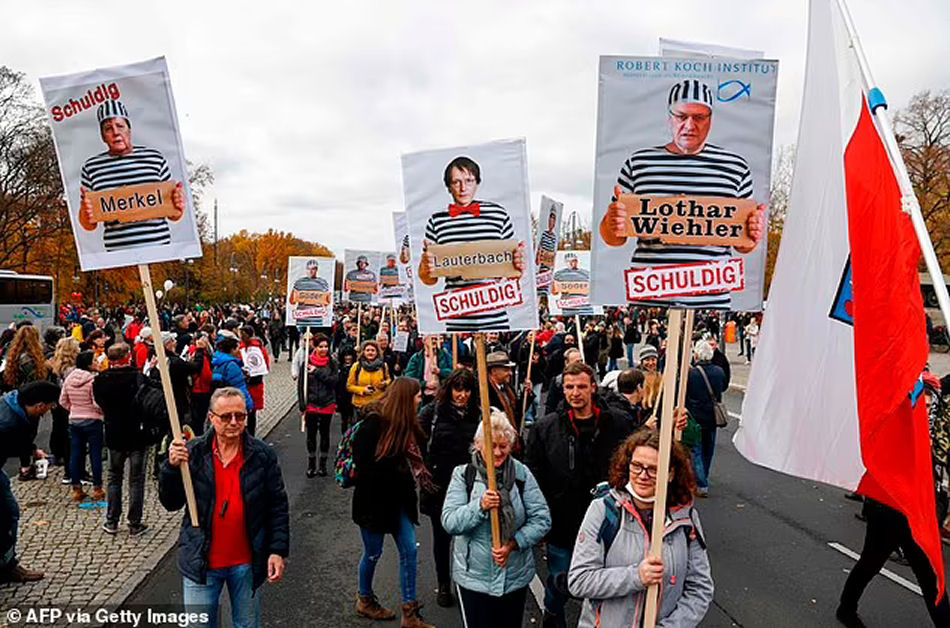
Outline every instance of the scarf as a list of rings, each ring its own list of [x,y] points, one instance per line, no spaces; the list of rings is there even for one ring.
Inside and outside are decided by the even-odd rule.
[[[373,372],[377,371],[382,368],[384,363],[381,357],[378,356],[374,361],[368,361],[363,357],[361,355],[360,359],[361,369],[369,372]]]
[[[500,537],[503,543],[513,538],[516,531],[516,517],[511,498],[511,491],[515,483],[515,465],[510,455],[500,468],[496,468],[496,486],[500,497],[499,516]],[[471,463],[476,469],[478,476],[487,487],[488,483],[486,466],[480,453],[476,450],[472,455]]]
[[[321,357],[314,352],[310,358],[310,364],[317,367],[325,367],[329,362],[329,356],[325,356]]]
[[[431,473],[423,460],[417,440],[414,437],[409,439],[409,445],[406,452],[406,456],[414,478],[420,490],[427,493],[437,493],[439,488],[432,479]]]

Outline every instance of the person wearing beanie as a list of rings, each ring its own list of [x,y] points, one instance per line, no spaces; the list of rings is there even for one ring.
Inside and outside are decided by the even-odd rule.
[[[641,348],[638,355],[638,363],[643,370],[647,372],[654,372],[657,370],[658,352],[656,348],[651,344],[644,344]]]
[[[96,192],[143,184],[172,181],[171,173],[167,162],[161,152],[152,148],[133,145],[131,134],[132,127],[128,111],[121,101],[110,99],[102,103],[97,110],[100,137],[108,149],[85,160],[81,172],[79,224],[87,231],[96,231],[99,225],[93,221],[93,199],[85,193],[91,191]],[[171,234],[166,217],[139,221],[122,222],[116,221],[103,223],[102,235],[105,252],[126,250],[131,248],[171,244]],[[178,182],[172,196],[172,203],[179,213],[170,220],[180,220],[185,210],[185,195],[182,183]]]
[[[744,157],[707,141],[713,125],[714,94],[709,86],[697,79],[684,79],[672,85],[667,98],[667,118],[671,139],[667,144],[645,148],[633,152],[620,169],[611,202],[599,227],[600,236],[608,246],[623,246],[627,240],[627,224],[634,208],[626,206],[619,198],[623,193],[661,197],[686,195],[693,196],[737,198],[751,198],[753,191],[752,171]],[[715,261],[729,258],[733,255],[731,247],[707,245],[665,245],[658,239],[638,238],[631,260],[632,269]],[[727,292],[720,294],[703,294],[677,297],[666,300],[650,300],[653,306],[731,309],[731,295]],[[733,247],[737,253],[747,254],[753,251],[765,233],[765,204],[760,204],[747,220],[747,233],[755,242],[749,247]]]

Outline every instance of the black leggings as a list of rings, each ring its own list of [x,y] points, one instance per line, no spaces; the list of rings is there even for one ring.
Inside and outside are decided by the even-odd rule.
[[[865,541],[860,557],[846,581],[840,600],[842,608],[851,612],[856,612],[859,599],[867,585],[878,573],[885,564],[892,551],[900,547],[909,563],[920,586],[928,611],[935,626],[950,626],[950,605],[945,594],[939,604],[935,604],[937,585],[935,574],[925,554],[912,538],[910,528],[905,517],[900,513],[880,503],[868,500],[864,509],[867,522]]]
[[[246,428],[249,435],[254,436],[256,431],[257,422],[256,409],[254,410],[250,410],[248,413]]]
[[[520,628],[523,624],[523,617],[526,598],[527,586],[498,597],[458,587],[462,617],[462,624],[464,628]]]
[[[441,522],[441,506],[438,511],[430,515],[433,541],[433,556],[435,564],[438,584],[450,584],[451,580],[450,561],[450,556],[452,536],[443,529]],[[443,493],[440,500],[444,502],[445,495]]]
[[[306,437],[306,445],[308,454],[311,458],[315,456],[317,431],[319,430],[320,440],[320,450],[321,456],[325,458],[329,450],[329,437],[330,425],[332,418],[332,414],[326,413],[314,413],[308,412],[305,417]]]

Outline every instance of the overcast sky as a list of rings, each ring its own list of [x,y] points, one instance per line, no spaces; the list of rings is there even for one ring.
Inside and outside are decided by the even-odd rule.
[[[187,158],[212,165],[217,181],[211,195],[219,200],[219,234],[277,228],[328,245],[341,259],[345,248],[393,248],[390,212],[402,209],[401,153],[526,136],[532,206],[535,213],[542,192],[589,218],[592,192],[598,55],[654,55],[659,36],[761,50],[780,62],[775,131],[775,148],[796,140],[806,47],[806,0],[639,0],[424,2],[347,1],[330,3],[173,1],[116,3],[71,1],[7,2],[0,28],[0,63],[27,74],[38,90],[37,78],[129,63],[163,55],[168,59]],[[950,1],[938,0],[850,0],[850,6],[874,75],[895,110],[920,90],[950,88],[947,35],[950,30]]]

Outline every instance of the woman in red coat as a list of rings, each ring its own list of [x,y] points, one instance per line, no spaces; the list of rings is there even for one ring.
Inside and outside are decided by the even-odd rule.
[[[258,411],[264,409],[265,392],[264,379],[263,375],[247,376],[247,386],[254,404],[254,409],[249,409],[246,430],[253,436],[256,430],[256,420]],[[255,328],[251,325],[245,325],[240,328],[241,338],[240,347],[243,355],[251,347],[259,347],[269,371],[270,359],[267,351],[262,341],[255,336]],[[245,374],[247,366],[247,361],[245,357]]]

